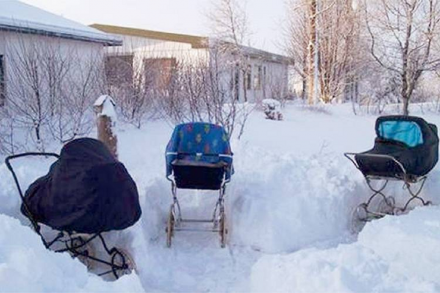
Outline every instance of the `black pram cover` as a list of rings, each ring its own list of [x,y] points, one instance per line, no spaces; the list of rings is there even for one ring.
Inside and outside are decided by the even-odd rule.
[[[89,138],[81,138],[66,144],[61,151],[60,158],[52,165],[48,174],[36,180],[28,189],[25,194],[25,200],[30,212],[36,221],[47,225],[55,229],[72,232],[93,234],[113,230],[122,230],[134,224],[141,217],[141,211],[137,189],[135,183],[122,163],[117,161],[102,142]],[[21,212],[26,216],[26,210],[22,204]]]
[[[379,117],[376,122],[376,138],[374,148],[355,157],[361,171],[366,175],[393,177],[401,177],[402,173],[401,168],[394,162],[388,159],[362,156],[362,154],[371,154],[388,155],[393,157],[403,165],[408,175],[419,176],[426,175],[436,164],[438,160],[438,153],[439,141],[437,133],[437,128],[434,124],[430,124],[420,117],[395,115]]]

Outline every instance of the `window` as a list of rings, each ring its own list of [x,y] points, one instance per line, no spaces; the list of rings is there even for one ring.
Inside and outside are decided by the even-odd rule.
[[[257,69],[254,74],[254,89],[257,90],[261,90],[262,80],[262,66],[257,66]]]
[[[3,106],[5,102],[6,98],[5,79],[4,60],[4,56],[2,55],[0,55],[0,106]]]
[[[245,86],[247,90],[251,90],[252,88],[252,66],[248,64],[246,72],[244,73],[245,75]]]
[[[239,101],[240,95],[240,71],[239,64],[236,64],[234,82],[235,100]]]
[[[133,84],[133,55],[122,55],[120,56],[110,56],[106,58],[105,65],[106,78],[110,86],[120,86],[124,84]]]
[[[143,75],[145,88],[155,90],[167,90],[171,84],[173,75],[174,75],[177,63],[175,58],[143,58],[143,67],[144,73]]]

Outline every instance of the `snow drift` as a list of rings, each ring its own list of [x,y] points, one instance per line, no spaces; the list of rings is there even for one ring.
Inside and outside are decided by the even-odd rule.
[[[77,260],[72,259],[67,253],[55,253],[48,250],[43,246],[37,234],[32,231],[31,228],[21,225],[18,220],[12,218],[4,215],[0,215],[0,283],[2,292],[63,292],[67,291],[76,292],[140,292],[144,291],[136,274],[127,275],[114,282],[105,282],[100,277],[89,274],[85,266]]]
[[[265,256],[260,259],[252,270],[250,285],[250,291],[257,292],[277,291],[282,292],[440,292],[440,207],[416,208],[410,214],[399,216],[388,216],[382,219],[369,223],[360,234],[357,242],[350,244],[340,245],[335,248],[320,250],[314,248],[300,251],[289,255]]]

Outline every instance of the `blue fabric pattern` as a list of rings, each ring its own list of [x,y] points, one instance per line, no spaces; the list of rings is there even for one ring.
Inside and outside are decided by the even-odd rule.
[[[415,147],[415,146],[423,144],[423,135],[420,126],[416,122],[410,121],[383,121],[379,126],[379,133],[382,138],[387,139],[398,141],[404,143],[410,147]]]
[[[221,161],[227,163],[226,178],[228,181],[233,173],[232,161],[233,163],[232,152],[230,147],[229,136],[222,126],[201,122],[180,124],[176,126],[166,149],[166,175],[169,176],[172,172],[172,167],[171,163],[178,158],[183,160],[196,161],[200,161],[208,163],[217,163]],[[228,155],[226,156],[218,156],[220,155]]]

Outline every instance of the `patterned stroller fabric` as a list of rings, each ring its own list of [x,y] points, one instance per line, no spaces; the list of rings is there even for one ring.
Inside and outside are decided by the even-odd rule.
[[[198,122],[194,123],[188,123],[177,125],[167,146],[166,151],[166,176],[171,175],[173,170],[173,162],[178,159],[180,161],[185,161],[194,165],[206,163],[215,164],[223,162],[225,165],[225,179],[228,181],[233,173],[232,160],[232,152],[230,147],[229,136],[222,126],[208,123]]]

